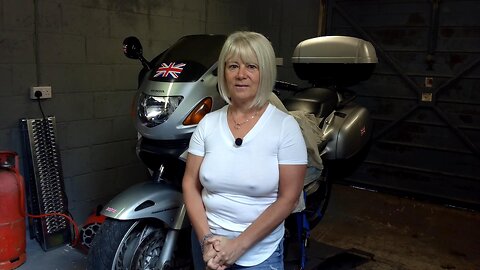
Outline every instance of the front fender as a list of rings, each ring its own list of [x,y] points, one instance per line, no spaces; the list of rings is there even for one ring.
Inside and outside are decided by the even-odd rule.
[[[114,219],[123,220],[127,220],[149,218],[159,219],[172,228],[179,229],[186,227],[189,223],[181,191],[170,184],[163,182],[142,182],[131,187],[116,196],[102,209],[101,214]]]

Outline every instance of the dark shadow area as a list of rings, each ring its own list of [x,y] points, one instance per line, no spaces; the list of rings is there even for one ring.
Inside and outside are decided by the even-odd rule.
[[[307,260],[305,266],[305,270],[344,270],[353,269],[374,259],[374,254],[356,249],[343,249],[311,240],[307,248]],[[291,247],[286,254],[287,258],[285,266],[285,270],[295,270],[300,269],[300,259],[291,254],[299,254],[297,248]]]

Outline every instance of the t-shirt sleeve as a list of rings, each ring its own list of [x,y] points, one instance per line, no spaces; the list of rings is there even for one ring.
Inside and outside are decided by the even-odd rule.
[[[291,116],[289,116],[284,119],[282,128],[281,141],[278,157],[279,161],[279,164],[288,165],[288,164],[293,165],[308,164],[308,159],[306,145],[300,128],[296,120]]]
[[[204,117],[199,123],[193,133],[190,140],[189,145],[188,152],[194,155],[203,157],[205,154],[205,133],[206,127],[207,117]]]

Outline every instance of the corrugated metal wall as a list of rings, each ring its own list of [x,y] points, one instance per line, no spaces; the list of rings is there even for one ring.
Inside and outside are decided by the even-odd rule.
[[[480,16],[480,1],[443,0],[403,1],[384,0],[352,1],[326,1],[327,13],[326,34],[355,36],[371,41],[376,48],[379,61],[375,73],[370,80],[354,87],[359,95],[358,101],[369,108],[374,119],[374,140],[366,162],[346,181],[358,185],[407,194],[468,208],[480,209]]]

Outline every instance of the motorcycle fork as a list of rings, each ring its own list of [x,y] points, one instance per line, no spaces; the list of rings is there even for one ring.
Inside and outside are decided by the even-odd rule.
[[[177,246],[177,241],[179,236],[180,230],[186,218],[186,209],[185,204],[181,204],[183,205],[180,207],[176,216],[174,226],[168,230],[165,240],[164,245],[161,252],[160,257],[157,263],[157,269],[165,269],[173,267],[172,262],[173,255],[176,244]]]

